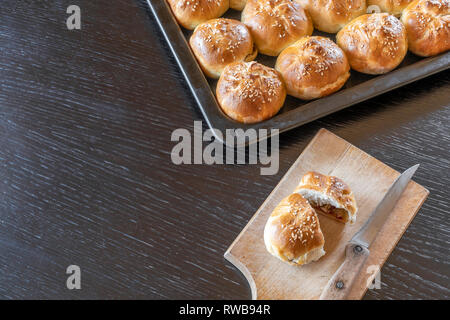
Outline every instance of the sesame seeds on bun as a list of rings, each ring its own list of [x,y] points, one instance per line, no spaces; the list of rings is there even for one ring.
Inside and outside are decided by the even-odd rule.
[[[197,26],[189,41],[191,48],[205,74],[212,78],[219,78],[223,70],[228,64],[239,61],[251,61],[256,57],[257,53],[251,36],[249,31],[245,25],[239,21],[231,19],[220,18],[207,21]]]
[[[403,12],[401,19],[406,28],[409,42],[409,49],[415,54],[422,56],[432,56],[446,51],[450,49],[450,0],[416,0],[409,5]]]
[[[286,97],[286,89],[281,77],[278,72],[274,69],[253,61],[251,62],[236,62],[229,65],[225,68],[217,84],[216,93],[219,104],[224,113],[234,120],[244,123],[256,123],[267,119],[275,115],[283,105]]]
[[[313,27],[311,19],[309,15],[298,2],[290,0],[248,0],[247,4],[244,9],[241,20],[250,30],[259,52],[271,56],[277,56],[283,49],[292,44],[304,36],[311,35],[313,31]]]
[[[338,32],[342,27],[353,19],[361,15],[366,13],[366,0],[294,0],[301,3],[311,16],[314,24],[315,28],[323,32],[334,33]]]
[[[350,67],[346,55],[333,41],[328,38],[316,36],[311,36],[302,38],[294,44],[283,50],[277,60],[275,68],[279,71],[283,78],[286,85],[288,94],[301,99],[307,100],[322,97],[330,94],[340,89],[345,83],[350,75]]]
[[[338,44],[346,54],[352,69],[363,73],[372,74],[381,74],[386,73],[394,69],[403,61],[408,49],[408,44],[406,32],[404,25],[394,16],[387,13],[375,13],[361,16],[353,20],[342,29],[337,35],[336,39]]]
[[[229,0],[167,0],[170,7],[179,24],[187,29],[192,30],[199,24],[208,20],[222,16],[229,8]]]

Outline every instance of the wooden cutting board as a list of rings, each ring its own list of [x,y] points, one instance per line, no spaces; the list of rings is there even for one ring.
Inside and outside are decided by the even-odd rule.
[[[344,247],[350,239],[361,227],[399,174],[398,172],[325,129],[321,129],[302,153],[226,252],[224,257],[237,267],[247,279],[250,285],[253,299],[317,299],[328,281],[344,260]],[[303,175],[310,170],[339,177],[347,183],[353,191],[358,205],[357,222],[352,225],[344,225],[332,219],[319,215],[320,224],[324,234],[326,255],[316,262],[303,266],[293,266],[279,260],[268,253],[264,245],[263,234],[265,224],[272,211],[282,199],[292,193]],[[427,197],[429,192],[423,186],[411,181],[388,219],[370,248],[370,255],[352,288],[349,299],[361,299],[379,267],[380,269]]]

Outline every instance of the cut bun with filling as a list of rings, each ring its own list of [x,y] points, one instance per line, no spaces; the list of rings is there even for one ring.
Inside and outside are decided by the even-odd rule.
[[[320,226],[319,220],[314,210],[305,198],[299,194],[295,193],[283,199],[273,211],[265,226],[264,233],[264,240],[267,250],[274,256],[285,262],[295,265],[303,265],[317,260],[325,254],[324,247],[324,238]]]
[[[357,206],[355,198],[349,186],[340,179],[332,176],[328,176],[315,172],[308,172],[301,180],[301,181],[295,192],[300,194],[307,199],[316,212],[335,219],[340,222],[353,224],[356,220]]]

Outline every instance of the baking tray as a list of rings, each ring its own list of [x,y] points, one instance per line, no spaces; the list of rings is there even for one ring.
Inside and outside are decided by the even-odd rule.
[[[234,132],[236,137],[245,138],[245,144],[251,144],[257,142],[259,138],[254,139],[244,136],[247,129],[269,129],[267,137],[271,136],[271,129],[278,129],[280,133],[292,129],[360,102],[407,84],[441,71],[448,69],[450,65],[450,52],[427,58],[422,58],[408,52],[404,60],[398,68],[384,75],[374,76],[363,74],[352,70],[350,78],[341,90],[329,96],[311,101],[304,101],[288,95],[285,103],[279,113],[272,118],[263,122],[255,124],[243,124],[233,120],[222,112],[215,97],[215,89],[217,80],[207,79],[197,62],[188,44],[188,40],[192,32],[180,27],[172,13],[170,8],[165,0],[146,0],[178,64],[208,125],[212,129],[218,129],[225,136],[226,129],[243,129]],[[255,60],[271,67],[275,66],[276,57],[271,57],[259,54]],[[240,20],[241,12],[230,9],[223,17]],[[335,35],[323,33],[315,30],[313,35],[327,36],[335,41]],[[220,141],[224,142],[219,135],[215,137]]]

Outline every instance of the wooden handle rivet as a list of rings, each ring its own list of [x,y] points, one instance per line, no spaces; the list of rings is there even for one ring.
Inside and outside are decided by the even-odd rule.
[[[336,282],[336,288],[339,289],[343,289],[344,287],[344,282],[340,280]]]

